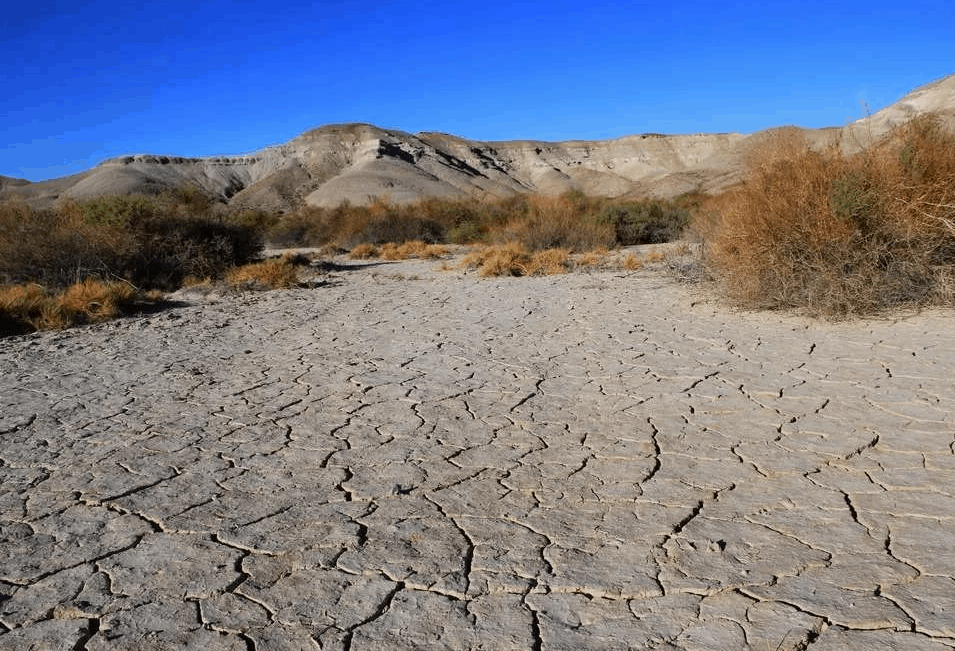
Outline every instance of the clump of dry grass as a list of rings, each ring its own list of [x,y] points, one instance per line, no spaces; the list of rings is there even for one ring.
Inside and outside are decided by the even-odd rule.
[[[704,237],[706,263],[717,275],[729,297],[746,307],[796,309],[814,315],[837,318],[866,314],[903,305],[953,304],[952,281],[955,276],[955,136],[935,117],[923,115],[856,155],[845,156],[836,142],[822,152],[812,150],[798,132],[784,129],[770,134],[751,156],[749,177],[743,184],[711,200],[695,227]]]
[[[564,274],[570,262],[570,252],[566,249],[550,249],[529,253],[523,244],[512,242],[505,244],[481,247],[465,256],[460,263],[461,267],[467,269],[477,269],[480,276],[519,276]]]
[[[131,310],[136,306],[158,302],[162,296],[157,292],[142,293],[125,282],[105,282],[93,279],[86,279],[59,292],[51,292],[36,284],[7,285],[0,288],[0,335],[20,334],[37,330],[60,329],[75,325],[107,321]]]
[[[643,261],[640,257],[633,253],[630,253],[625,256],[621,262],[622,268],[631,271],[638,270],[643,267]]]
[[[378,256],[378,247],[369,243],[363,243],[352,248],[348,257],[351,259],[370,259]]]
[[[610,254],[609,250],[605,247],[599,247],[593,250],[584,252],[575,257],[574,263],[579,267],[594,267],[604,262]]]
[[[88,278],[67,288],[58,298],[58,303],[67,314],[74,315],[80,315],[86,322],[95,322],[107,320],[114,318],[121,313],[122,308],[130,303],[136,297],[136,291],[130,284],[119,282],[104,282]]]
[[[369,244],[359,245],[353,249],[352,258],[362,258],[379,257],[385,260],[426,259],[438,259],[449,254],[449,249],[445,246],[437,244],[429,244],[420,240],[411,240],[399,244],[392,242],[386,242],[379,247]]]
[[[664,261],[667,255],[662,251],[658,249],[652,249],[654,250],[647,251],[644,255],[642,261],[643,264],[650,264]]]
[[[426,259],[439,259],[449,255],[450,251],[446,246],[438,244],[429,244],[423,251],[419,253],[419,257]]]
[[[527,266],[527,275],[553,275],[566,273],[570,257],[570,250],[561,248],[554,248],[535,252],[532,256]]]
[[[235,268],[228,273],[226,279],[227,284],[234,289],[245,289],[264,290],[296,287],[300,281],[297,260],[292,256],[286,255],[280,258],[271,259]]]
[[[526,248],[518,243],[509,243],[509,244],[481,247],[466,255],[461,262],[461,267],[467,269],[477,269],[480,276],[521,276],[526,275],[529,258]]]

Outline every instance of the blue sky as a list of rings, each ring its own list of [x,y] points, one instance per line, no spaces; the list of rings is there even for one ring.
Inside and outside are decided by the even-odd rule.
[[[676,2],[524,2],[419,0],[383,2],[323,1],[307,3],[255,2],[50,2],[39,0],[4,9],[0,28],[0,175],[39,180],[79,172],[112,157],[138,152],[195,156],[242,153],[285,141],[321,124],[358,121],[406,131],[440,131],[480,140],[533,139],[602,139],[637,133],[749,132],[785,124],[816,127],[841,125],[892,103],[916,86],[955,71],[955,3],[912,0],[906,2],[762,1]]]

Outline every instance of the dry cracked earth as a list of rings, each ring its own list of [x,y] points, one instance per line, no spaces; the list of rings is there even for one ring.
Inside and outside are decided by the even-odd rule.
[[[428,263],[406,262],[333,271],[318,286],[264,294],[191,298],[164,312],[100,326],[0,340],[0,649],[140,650],[459,649],[813,649],[954,649],[955,640],[955,416],[950,408],[955,384],[955,335],[950,314],[935,313],[844,325],[815,324],[784,316],[732,313],[657,272],[605,272],[541,278],[493,279],[430,270]]]

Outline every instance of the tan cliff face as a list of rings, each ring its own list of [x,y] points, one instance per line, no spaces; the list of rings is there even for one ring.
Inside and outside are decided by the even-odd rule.
[[[427,197],[497,197],[520,193],[558,194],[573,189],[592,195],[672,197],[691,190],[716,191],[741,179],[746,152],[761,134],[632,135],[610,140],[549,142],[529,141],[481,142],[441,133],[411,134],[364,124],[327,125],[307,132],[279,146],[268,147],[246,156],[196,158],[144,155],[115,158],[81,174],[35,183],[5,178],[0,183],[0,199],[20,199],[38,207],[48,207],[63,199],[84,199],[105,194],[156,193],[186,185],[196,186],[223,202],[240,209],[290,210],[302,205],[335,206],[345,201],[360,205],[378,198],[404,204]],[[838,136],[849,150],[878,137],[898,124],[926,111],[955,115],[955,76],[950,76],[918,88],[878,113],[840,128],[803,131],[814,146],[822,147]]]

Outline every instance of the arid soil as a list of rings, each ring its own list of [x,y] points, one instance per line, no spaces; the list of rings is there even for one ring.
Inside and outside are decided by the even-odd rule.
[[[350,265],[317,278],[310,288],[217,297],[186,292],[166,311],[104,325],[0,340],[0,649],[574,649],[955,649],[955,418],[951,409],[955,372],[955,334],[949,313],[931,313],[847,324],[818,324],[783,315],[736,313],[658,271],[580,273],[562,276],[493,279],[434,270],[435,262]]]

